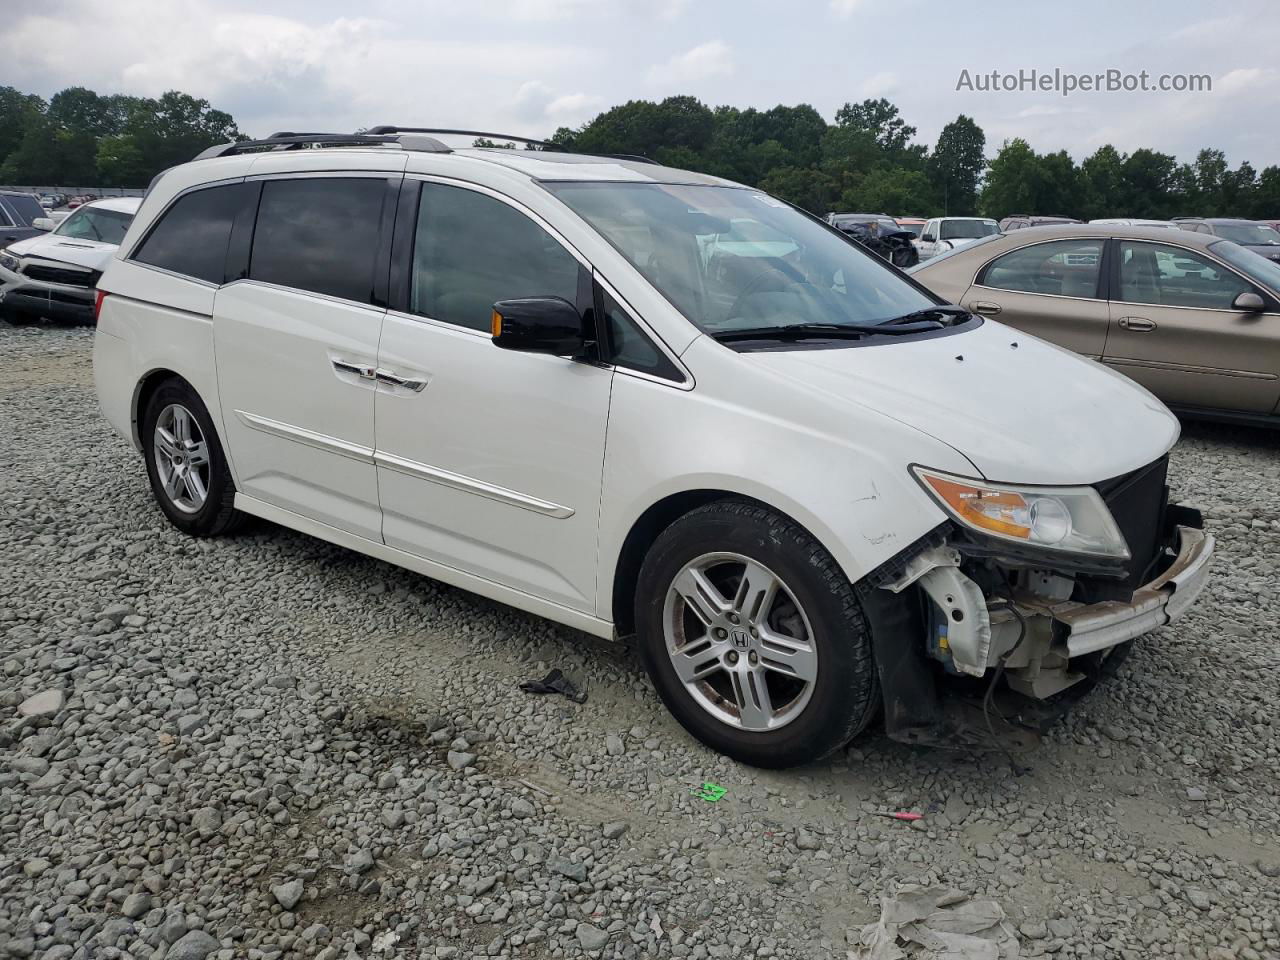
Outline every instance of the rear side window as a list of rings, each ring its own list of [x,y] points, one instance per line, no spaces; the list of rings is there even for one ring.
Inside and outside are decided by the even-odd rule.
[[[422,188],[414,249],[409,307],[414,313],[477,330],[489,331],[493,304],[498,300],[534,297],[560,297],[574,304],[577,299],[579,262],[537,223],[507,204],[475,191],[426,182]]]
[[[161,217],[132,256],[133,260],[214,284],[223,284],[227,249],[235,216],[249,196],[250,190],[245,184],[237,183],[197,190],[181,196]]]
[[[1020,292],[1084,298],[1096,298],[1098,277],[1103,241],[1099,239],[1074,239],[1035,244],[1011,251],[992,262],[977,281],[980,285]]]
[[[384,178],[299,178],[264,182],[262,189],[249,267],[250,279],[368,304],[373,300],[374,267],[377,255],[383,201],[388,189]]]

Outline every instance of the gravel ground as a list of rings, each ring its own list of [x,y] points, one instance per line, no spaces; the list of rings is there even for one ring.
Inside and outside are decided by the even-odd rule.
[[[48,958],[361,957],[844,957],[859,928],[879,915],[879,899],[902,883],[945,884],[1003,905],[1027,956],[1280,958],[1279,661],[1273,627],[1280,618],[1280,440],[1274,434],[1191,425],[1174,455],[1171,479],[1178,497],[1203,507],[1220,544],[1215,583],[1192,615],[1142,642],[1122,670],[1047,735],[1020,776],[1001,758],[908,749],[871,732],[828,764],[775,774],[738,766],[693,743],[664,712],[633,656],[619,648],[263,522],[232,538],[197,542],[173,531],[152,504],[140,458],[99,418],[90,380],[91,332],[0,326],[0,956]],[[517,683],[557,665],[590,690],[587,704],[519,693]],[[728,789],[715,805],[689,792],[706,780]],[[927,813],[913,825],[876,816],[886,808]]]

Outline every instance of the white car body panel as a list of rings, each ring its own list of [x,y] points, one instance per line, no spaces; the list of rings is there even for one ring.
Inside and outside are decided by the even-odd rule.
[[[944,521],[944,513],[914,481],[908,467],[918,462],[946,472],[1024,483],[1084,483],[1112,477],[1162,456],[1177,437],[1176,422],[1160,404],[1125,378],[995,323],[951,336],[871,347],[737,352],[702,335],[609,244],[530,176],[612,179],[658,179],[664,169],[615,161],[550,161],[507,151],[463,151],[447,154],[351,149],[277,152],[199,161],[170,170],[156,183],[107,272],[94,364],[102,408],[115,428],[137,442],[134,406],[141,382],[156,370],[170,370],[189,381],[208,407],[227,451],[242,509],[594,633],[606,635],[619,612],[612,609],[615,571],[628,532],[649,507],[672,495],[710,489],[754,497],[804,524],[855,582]],[[338,172],[381,171],[461,183],[499,194],[537,217],[585,260],[691,375],[681,385],[547,356],[502,352],[482,333],[245,280],[218,287],[124,260],[159,212],[187,187],[276,173]],[[373,382],[333,368],[334,358],[427,380],[421,392]],[[689,183],[724,182],[683,172]]]

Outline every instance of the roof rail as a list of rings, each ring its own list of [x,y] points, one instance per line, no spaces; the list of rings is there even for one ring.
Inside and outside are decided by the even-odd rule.
[[[391,125],[381,125],[372,127],[367,130],[368,135],[421,134],[456,135],[496,140],[506,140],[525,143],[543,150],[550,150],[564,152],[566,148],[563,145],[548,141],[515,135],[461,129],[402,127]]]
[[[199,160],[258,151],[262,152],[297,149],[312,145],[354,146],[393,145],[405,150],[444,153],[452,152],[451,148],[435,138],[426,136],[404,136],[373,134],[305,133],[280,132],[259,140],[249,140],[216,145],[201,152],[194,159]]]

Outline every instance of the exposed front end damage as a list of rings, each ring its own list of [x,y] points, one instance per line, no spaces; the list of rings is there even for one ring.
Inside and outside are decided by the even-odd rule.
[[[1109,487],[1099,486],[1128,541],[1132,553],[1128,564],[1102,566],[1005,550],[947,522],[861,584],[863,601],[872,622],[890,736],[907,742],[972,747],[989,746],[997,729],[1011,734],[1010,719],[1036,728],[1065,708],[1065,702],[1092,686],[1104,661],[1120,646],[1185,614],[1206,585],[1214,544],[1197,511],[1167,504],[1163,460]]]

